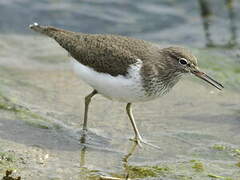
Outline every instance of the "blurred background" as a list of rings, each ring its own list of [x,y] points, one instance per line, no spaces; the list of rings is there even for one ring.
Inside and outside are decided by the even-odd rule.
[[[26,179],[80,179],[97,179],[109,176],[117,178],[160,179],[230,179],[235,180],[240,179],[239,169],[240,165],[240,68],[240,0],[235,0],[0,0],[0,133],[0,178],[7,169],[16,169],[15,173]],[[224,91],[220,92],[208,86],[197,79],[189,77],[179,83],[170,94],[160,100],[137,105],[134,110],[139,128],[144,137],[162,148],[162,152],[146,147],[129,154],[132,144],[127,139],[132,136],[132,130],[124,111],[125,105],[109,101],[100,96],[95,99],[90,112],[90,139],[86,145],[79,144],[80,127],[82,122],[84,96],[88,94],[91,88],[81,81],[72,73],[67,53],[52,40],[31,31],[27,26],[33,22],[37,22],[42,25],[49,25],[78,32],[91,33],[117,34],[146,40],[161,44],[171,44],[184,46],[191,49],[198,58],[200,66],[213,77],[223,83],[225,87]]]
[[[79,31],[89,33],[105,33],[118,34],[137,37],[148,40],[164,43],[178,43],[202,47],[206,44],[210,46],[221,45],[226,47],[237,45],[239,38],[238,32],[239,22],[239,0],[213,0],[209,1],[205,0],[178,0],[163,0],[159,1],[155,0],[147,1],[142,0],[136,1],[120,0],[122,1],[106,0],[97,1],[91,0],[82,1],[80,0],[42,0],[38,1],[30,0],[1,0],[0,4],[1,16],[0,21],[1,25],[0,29],[2,33],[18,33],[29,34],[29,31],[26,29],[28,24],[36,21],[40,23],[65,28],[74,31]]]

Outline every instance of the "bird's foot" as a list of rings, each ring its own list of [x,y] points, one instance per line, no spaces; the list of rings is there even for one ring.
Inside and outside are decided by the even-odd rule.
[[[132,141],[133,141],[138,145],[140,146],[138,147],[142,147],[142,144],[144,144],[152,147],[153,148],[160,150],[161,150],[161,148],[155,145],[144,140],[143,140],[141,136],[137,137],[136,137],[129,139]]]

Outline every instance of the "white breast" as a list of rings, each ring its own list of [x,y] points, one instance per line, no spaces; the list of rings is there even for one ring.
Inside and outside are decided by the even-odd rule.
[[[139,58],[138,62],[132,65],[128,68],[128,75],[126,76],[120,75],[116,76],[112,76],[108,74],[95,71],[94,69],[86,66],[73,59],[72,62],[73,68],[76,73],[80,78],[91,86],[104,96],[110,99],[119,101],[128,102],[145,101],[147,97],[146,96],[142,86],[142,83],[140,75],[140,70],[142,66],[142,62]]]

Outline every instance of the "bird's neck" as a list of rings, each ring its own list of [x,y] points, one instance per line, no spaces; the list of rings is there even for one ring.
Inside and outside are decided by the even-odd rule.
[[[150,76],[146,77],[146,75],[143,79],[143,86],[148,96],[161,96],[165,94],[178,82],[181,77],[182,74],[176,71],[167,71],[163,69],[161,70],[159,70],[158,73],[155,73]]]

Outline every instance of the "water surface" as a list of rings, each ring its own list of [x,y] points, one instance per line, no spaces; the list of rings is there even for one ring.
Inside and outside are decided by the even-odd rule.
[[[233,179],[240,179],[240,137],[239,133],[240,129],[240,66],[239,35],[238,31],[239,23],[239,1],[222,1],[218,0],[206,1],[177,0],[149,1],[131,1],[95,0],[83,1],[43,0],[39,1],[21,0],[1,0],[0,5],[0,112],[0,178],[8,168],[16,170],[15,174],[25,179],[98,179],[102,177],[108,177],[138,179]],[[89,123],[90,131],[84,145],[79,142],[83,117],[84,98],[92,89],[79,79],[71,70],[67,53],[57,45],[54,41],[30,31],[26,26],[35,21],[41,24],[47,24],[71,30],[92,33],[106,33],[126,35],[151,41],[162,44],[176,44],[189,47],[198,58],[200,67],[225,85],[225,89],[221,92],[190,76],[185,78],[166,96],[151,102],[134,104],[134,112],[137,124],[141,133],[146,140],[160,147],[161,151],[148,146],[133,149],[134,143],[128,140],[134,135],[125,111],[125,104],[110,101],[100,96],[95,96],[91,105],[89,117]],[[201,3],[207,4],[208,9],[204,8]]]

